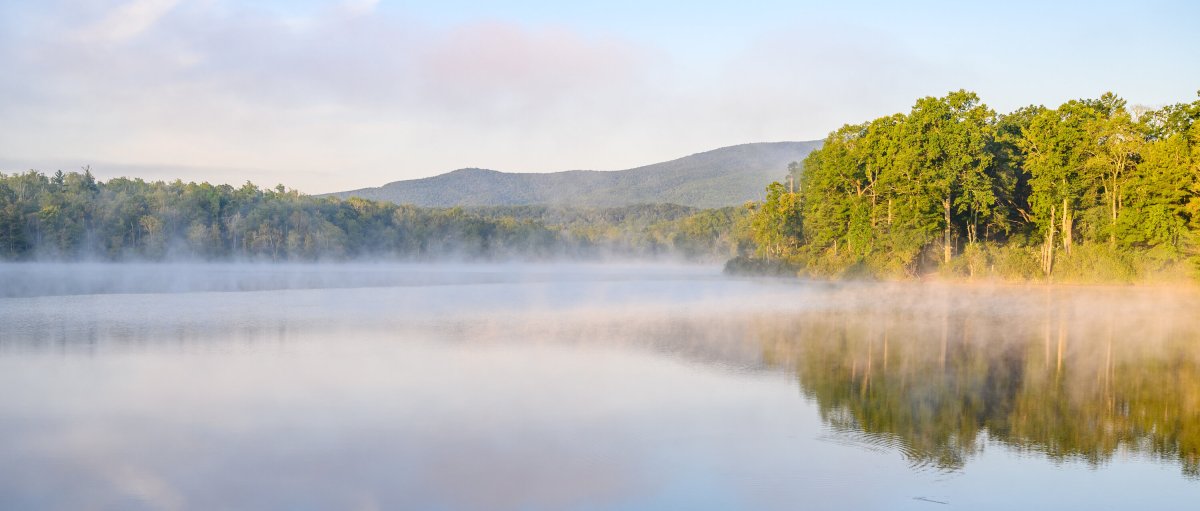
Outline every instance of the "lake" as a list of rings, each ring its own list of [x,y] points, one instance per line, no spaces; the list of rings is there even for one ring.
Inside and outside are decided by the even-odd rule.
[[[5,264],[0,273],[0,509],[405,509],[450,510],[634,509],[1195,509],[1200,488],[1200,295],[1189,289],[815,282],[724,277],[717,268],[658,265],[469,265]]]

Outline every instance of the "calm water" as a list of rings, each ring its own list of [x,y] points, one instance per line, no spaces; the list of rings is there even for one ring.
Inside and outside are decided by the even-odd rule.
[[[727,278],[710,268],[607,266],[464,266],[0,265],[0,509],[944,509],[1195,509],[1200,495],[1200,301],[1195,292],[1136,288],[967,287],[907,284],[837,285]]]

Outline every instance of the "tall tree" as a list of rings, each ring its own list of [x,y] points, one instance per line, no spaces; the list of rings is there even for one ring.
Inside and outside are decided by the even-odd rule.
[[[1140,132],[1139,127],[1125,107],[1126,102],[1110,92],[1103,95],[1094,105],[1101,117],[1094,122],[1093,131],[1089,141],[1095,146],[1087,150],[1090,156],[1085,165],[1093,179],[1097,180],[1108,214],[1107,231],[1110,244],[1116,246],[1126,182],[1134,176],[1146,136]]]
[[[948,264],[953,254],[955,221],[953,217],[955,212],[962,214],[970,239],[974,241],[980,217],[989,217],[996,200],[990,170],[994,156],[987,150],[993,137],[994,112],[981,103],[975,93],[960,90],[941,98],[928,97],[917,101],[905,124],[905,144],[907,148],[902,158],[918,182],[922,183],[924,198],[937,206],[930,208],[941,213],[930,225],[936,225],[942,233],[943,263]]]
[[[1030,174],[1030,205],[1033,211],[1033,222],[1038,225],[1044,239],[1042,257],[1044,271],[1048,276],[1053,269],[1056,235],[1061,232],[1064,250],[1070,253],[1074,240],[1074,213],[1078,208],[1086,187],[1087,166],[1094,153],[1094,147],[1090,142],[1096,127],[1102,118],[1095,103],[1073,100],[1054,110],[1044,110],[1034,116],[1024,134],[1021,145],[1025,153],[1025,165]]]

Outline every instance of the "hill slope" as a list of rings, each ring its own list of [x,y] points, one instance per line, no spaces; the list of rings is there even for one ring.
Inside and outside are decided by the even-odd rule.
[[[743,144],[700,153],[666,162],[621,171],[571,171],[548,173],[508,173],[482,169],[462,169],[429,178],[393,182],[383,186],[329,194],[341,197],[357,197],[430,207],[543,205],[564,204],[579,206],[611,207],[645,203],[669,203],[705,208],[729,206],[763,198],[766,184],[786,178],[788,163],[802,160],[810,151],[820,146],[820,141]]]

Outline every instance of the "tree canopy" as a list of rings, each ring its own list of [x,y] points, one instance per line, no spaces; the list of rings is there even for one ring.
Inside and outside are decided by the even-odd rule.
[[[1171,105],[1155,110],[1132,108],[1111,92],[1096,99],[1072,100],[1054,109],[1033,105],[1002,116],[989,109],[974,93],[960,90],[943,96],[920,98],[909,111],[838,129],[804,160],[799,188],[786,199],[771,196],[757,209],[750,223],[758,246],[756,258],[786,259],[793,269],[816,276],[917,276],[935,272],[1001,276],[1130,279],[1143,274],[1196,270],[1196,239],[1200,225],[1200,101]],[[783,214],[775,203],[793,204]]]
[[[723,260],[734,251],[733,227],[746,212],[738,207],[706,210],[670,205],[646,205],[604,209],[528,207],[475,208],[425,208],[356,198],[312,197],[278,186],[267,190],[248,183],[240,187],[205,183],[151,182],[120,177],[101,183],[87,171],[47,175],[35,171],[0,177],[0,260],[52,259],[57,260],[160,260],[171,258],[210,260],[244,259],[277,261],[376,258],[413,260],[458,259],[645,257],[665,256],[698,260]]]

